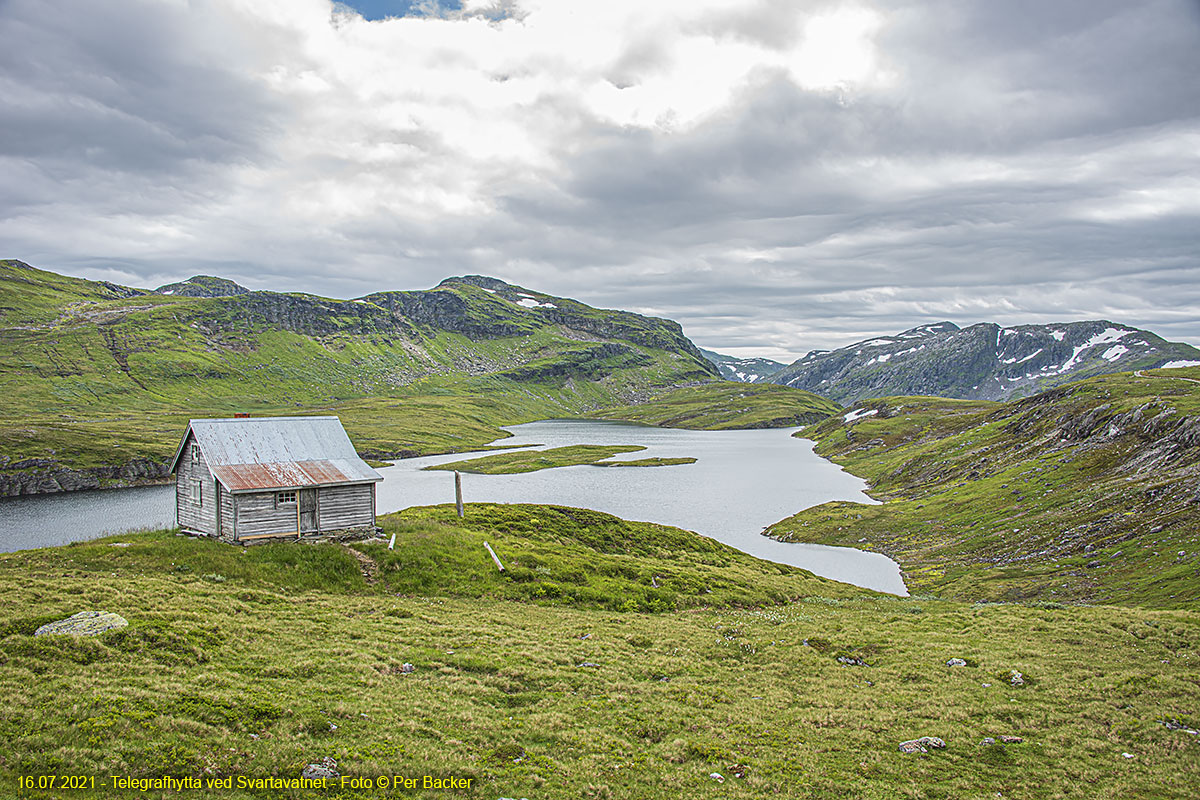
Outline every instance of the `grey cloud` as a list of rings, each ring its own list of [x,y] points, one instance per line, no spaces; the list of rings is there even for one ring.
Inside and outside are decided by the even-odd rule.
[[[283,176],[300,188],[332,175],[389,182],[424,181],[431,165],[460,167],[488,185],[494,211],[445,214],[432,221],[405,218],[381,204],[353,216],[294,226],[274,208],[290,186],[267,186],[255,200],[261,219],[225,202],[238,187],[225,173],[241,166],[278,165],[276,133],[303,118],[300,109],[244,77],[256,54],[217,40],[219,25],[139,3],[82,4],[66,18],[47,17],[45,4],[13,0],[0,9],[0,98],[6,123],[0,131],[0,235],[13,256],[50,268],[152,286],[199,272],[225,275],[253,288],[287,288],[350,298],[379,289],[431,287],[447,275],[480,272],[608,308],[649,308],[676,319],[701,345],[784,358],[942,319],[1010,324],[1106,317],[1151,328],[1169,338],[1200,341],[1200,238],[1195,200],[1172,211],[1088,219],[1086,211],[1116,207],[1125,195],[1167,185],[1199,170],[1200,89],[1200,16],[1185,2],[882,3],[881,57],[898,78],[893,88],[805,93],[777,67],[756,71],[724,110],[673,134],[619,126],[594,118],[570,92],[543,91],[526,110],[565,132],[548,165],[525,175],[503,163],[470,164],[431,131],[348,118],[368,142],[411,144],[412,157],[370,170],[346,153],[317,154],[287,167]],[[783,48],[803,25],[792,3],[765,1],[695,23],[693,30]],[[121,218],[177,223],[185,235],[177,246],[120,249],[111,232]],[[660,64],[662,48],[634,38],[614,64],[613,79],[634,81]],[[264,28],[265,53],[293,46]]]

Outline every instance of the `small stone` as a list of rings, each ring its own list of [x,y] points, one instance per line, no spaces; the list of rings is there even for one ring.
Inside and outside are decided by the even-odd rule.
[[[946,661],[946,665],[949,667],[967,666],[967,662],[963,659],[955,657],[950,659]]]
[[[260,736],[257,734],[252,733],[249,735],[252,740],[259,740]]]
[[[403,674],[409,674],[415,671],[415,666],[410,663],[405,663],[401,665],[400,672]]]
[[[580,668],[599,668],[600,664],[592,662],[582,662],[576,666]]]
[[[720,773],[714,772],[708,776],[719,783],[723,783],[726,779]]]
[[[1125,752],[1121,753],[1122,756],[1123,757],[1127,759],[1132,759],[1135,757],[1134,754],[1133,754]]]
[[[843,665],[856,666],[871,666],[857,657],[842,656],[838,656],[836,660]]]
[[[941,749],[946,747],[945,742],[939,738],[935,737],[921,737],[917,739],[905,741],[900,743],[898,747],[899,751],[903,753],[927,753],[929,748]]]
[[[1010,684],[1014,686],[1022,686],[1026,683],[1022,673],[1016,670],[1010,670]]]
[[[587,633],[580,636],[580,640],[585,640],[590,638],[592,634],[588,633]]]
[[[338,726],[335,724],[331,722],[329,725],[329,730],[332,732],[337,730]]]
[[[986,737],[981,741],[981,745],[986,746],[996,745],[996,739],[992,737]]]
[[[316,779],[320,778],[333,779],[340,777],[340,773],[336,769],[336,761],[330,757],[325,757],[318,763],[310,763],[304,769],[301,777],[308,779]]]

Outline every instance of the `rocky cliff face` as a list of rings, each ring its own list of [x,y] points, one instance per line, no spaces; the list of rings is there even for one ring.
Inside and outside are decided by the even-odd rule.
[[[73,469],[51,459],[26,459],[19,462],[0,465],[0,497],[7,497],[95,489],[150,485],[170,482],[169,462],[138,458],[119,465]]]
[[[1150,332],[1103,320],[1045,325],[1025,325],[1005,328],[989,322],[961,329],[949,321],[918,327],[894,336],[879,337],[832,351],[815,351],[771,376],[768,381],[813,391],[848,405],[868,397],[915,395],[997,400],[1027,396],[1063,384],[1096,375],[1200,360],[1200,351],[1190,345],[1167,342]]]

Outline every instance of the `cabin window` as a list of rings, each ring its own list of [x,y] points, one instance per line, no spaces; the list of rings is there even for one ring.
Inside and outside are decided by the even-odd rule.
[[[197,481],[195,485],[195,501],[196,505],[201,506],[203,505],[203,482]]]
[[[200,459],[200,448],[196,443],[191,446],[191,460],[194,462],[198,462]]]
[[[296,491],[282,491],[276,493],[276,507],[287,505],[295,505],[297,501],[297,495]]]

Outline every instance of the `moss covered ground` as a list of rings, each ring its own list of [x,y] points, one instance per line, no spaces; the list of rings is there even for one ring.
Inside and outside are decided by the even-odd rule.
[[[1100,376],[1007,404],[929,398],[889,398],[865,401],[852,411],[806,428],[800,435],[817,440],[817,451],[870,481],[872,495],[886,502],[876,507],[835,502],[808,509],[772,527],[769,534],[784,540],[850,545],[881,551],[900,561],[910,589],[966,599],[1015,600],[1037,598],[1070,602],[1117,602],[1167,608],[1200,608],[1200,497],[1195,490],[1200,468],[1200,386],[1195,368]]]
[[[298,777],[305,764],[331,757],[346,777],[393,775],[471,778],[467,791],[332,789],[323,792],[256,789],[135,793],[104,789],[73,791],[70,797],[544,797],[563,798],[856,797],[1191,798],[1199,763],[1198,727],[1200,618],[1195,612],[1055,604],[973,604],[927,597],[894,599],[759,561],[682,531],[572,509],[472,505],[461,522],[449,507],[417,509],[382,519],[397,545],[356,544],[376,565],[365,577],[361,562],[342,545],[273,544],[241,549],[160,531],[0,556],[7,590],[0,599],[0,786],[14,795],[19,775]],[[127,628],[79,640],[30,636],[38,624],[88,607],[115,611],[130,620]],[[924,755],[902,755],[899,741],[937,735],[947,746]],[[497,573],[481,542],[487,540],[509,565],[508,574]],[[1000,735],[1021,737],[1019,743],[984,745]],[[24,797],[64,797],[62,793],[30,791]]]

